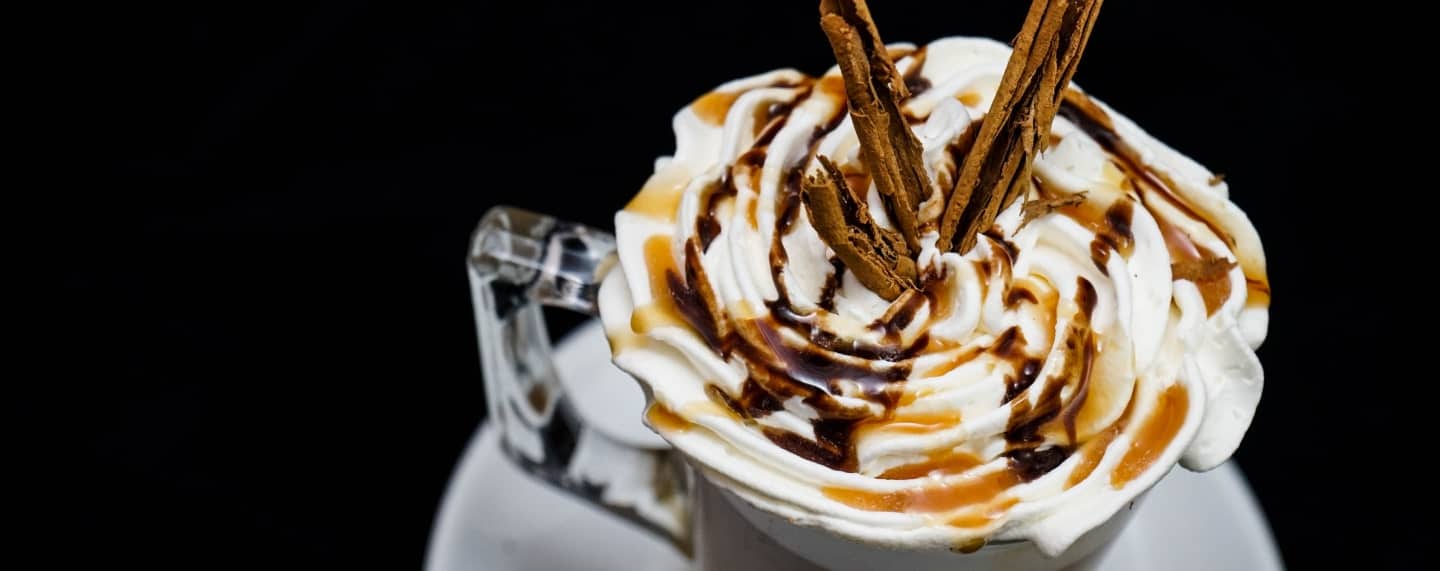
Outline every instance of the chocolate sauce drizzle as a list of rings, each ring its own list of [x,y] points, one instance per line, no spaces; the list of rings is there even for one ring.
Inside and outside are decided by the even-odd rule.
[[[909,92],[910,97],[914,97],[926,91],[932,87],[932,83],[920,74],[926,59],[927,52],[925,47],[922,47],[908,55],[913,60],[903,76],[903,81],[907,91]]]
[[[820,298],[817,303],[822,310],[834,312],[835,307],[835,296],[843,280],[843,276],[846,268],[842,261],[837,257],[831,256],[829,260],[833,271],[828,275],[825,283],[822,287]]]
[[[1129,253],[1133,245],[1133,235],[1131,229],[1131,221],[1133,214],[1132,202],[1126,199],[1117,201],[1105,211],[1103,221],[1094,228],[1096,235],[1090,244],[1091,258],[1095,266],[1103,273],[1108,275],[1107,263],[1111,252]]]
[[[1005,436],[1011,447],[1007,455],[1013,468],[1024,479],[1037,477],[1056,467],[1076,446],[1075,420],[1085,401],[1096,352],[1096,344],[1090,322],[1098,297],[1093,285],[1083,277],[1077,279],[1076,303],[1080,307],[1063,336],[1064,364],[1056,374],[1047,380],[1034,404],[1029,397],[1039,365],[1028,360],[1018,369],[1023,372],[1019,378],[1007,383],[1007,400],[1012,408]],[[1046,446],[1043,432],[1058,419],[1068,436],[1068,446]],[[1075,388],[1069,401],[1061,399],[1061,390],[1068,386]]]

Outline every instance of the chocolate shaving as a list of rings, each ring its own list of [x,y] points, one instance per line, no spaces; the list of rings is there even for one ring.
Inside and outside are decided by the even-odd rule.
[[[1200,259],[1188,258],[1171,265],[1173,280],[1187,280],[1198,284],[1213,281],[1226,277],[1229,271],[1237,265],[1237,261],[1211,256]]]
[[[819,156],[822,170],[806,178],[802,186],[802,198],[812,224],[819,235],[862,284],[886,300],[893,300],[906,290],[912,288],[916,273],[914,261],[907,255],[901,253],[904,243],[899,237],[875,224],[864,204],[858,201],[848,187],[842,188],[844,175],[828,157]]]
[[[904,80],[895,67],[863,0],[822,0],[820,4],[821,26],[830,43],[844,80],[849,110],[861,147],[861,159],[865,164],[898,227],[902,238],[900,255],[907,257],[919,248],[917,225],[918,204],[928,195],[929,181],[922,160],[922,148],[901,112],[899,102],[909,96]]]
[[[1029,171],[1034,159],[1047,145],[1051,124],[1091,32],[1103,0],[1033,0],[1013,49],[996,96],[982,122],[981,130],[971,151],[967,155],[941,220],[939,246],[963,252],[974,246],[977,235],[989,228],[1000,211],[1024,194],[1030,183]]]
[[[1225,181],[1226,175],[1222,173],[1216,173],[1210,177],[1208,181],[1208,186],[1216,186]]]
[[[1059,208],[1083,203],[1089,191],[1081,191],[1081,192],[1056,198],[1040,199],[1027,201],[1022,207],[1022,219],[1016,230],[1017,232],[1033,220],[1049,214]]]

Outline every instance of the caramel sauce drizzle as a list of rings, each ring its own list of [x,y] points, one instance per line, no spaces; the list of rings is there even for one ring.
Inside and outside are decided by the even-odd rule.
[[[935,513],[948,512],[964,507],[985,504],[993,501],[1006,490],[1021,482],[1015,472],[1006,468],[941,484],[923,486],[882,493],[835,487],[822,487],[822,493],[832,499],[861,510],[909,513]]]
[[[1088,478],[1098,466],[1111,442],[1118,436],[1123,424],[1118,422],[1084,443],[1076,452],[1079,457],[1079,462],[1068,477],[1066,484],[1067,489],[1076,485]]]
[[[1189,395],[1185,387],[1178,382],[1169,386],[1161,393],[1156,407],[1140,426],[1130,446],[1111,475],[1111,485],[1117,490],[1140,475],[1154,463],[1175,437],[1184,423],[1189,409]]]
[[[1011,507],[1018,503],[1018,498],[1007,497],[950,519],[946,523],[952,527],[969,528],[982,528],[990,526],[1005,515]],[[976,546],[961,545],[957,549],[964,553],[969,553],[979,549],[984,544],[983,540]]]
[[[689,179],[689,173],[674,166],[661,170],[652,175],[638,194],[624,207],[624,211],[667,222],[674,221],[683,193],[684,188]]]
[[[644,242],[643,248],[652,299],[651,303],[635,309],[631,317],[631,328],[634,333],[644,335],[657,328],[667,326],[683,325],[684,321],[671,295],[670,276],[675,275],[675,261],[671,249],[671,242],[668,237],[658,235],[651,237]]]
[[[933,453],[923,462],[904,465],[889,469],[879,475],[878,479],[895,480],[905,480],[933,476],[942,476],[962,474],[984,463],[981,459],[969,453],[954,450]]]
[[[646,416],[647,423],[655,430],[661,433],[672,433],[685,431],[692,427],[692,423],[658,402],[654,402],[647,407]]]
[[[712,91],[696,99],[691,105],[692,110],[702,121],[713,126],[723,126],[726,116],[736,100],[742,93],[734,92]]]

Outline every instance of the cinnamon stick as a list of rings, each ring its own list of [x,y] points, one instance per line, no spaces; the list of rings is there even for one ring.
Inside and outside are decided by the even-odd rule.
[[[886,300],[893,300],[912,287],[916,274],[915,263],[910,256],[901,252],[905,242],[894,236],[887,236],[887,231],[874,223],[863,200],[859,200],[846,184],[844,176],[839,169],[828,157],[820,156],[821,170],[803,180],[801,196],[813,226],[819,235],[862,284]]]
[[[1062,98],[1086,45],[1103,0],[1033,0],[1014,47],[995,98],[983,120],[976,142],[966,157],[941,219],[938,247],[964,252],[973,247],[978,235],[990,227],[998,213],[1025,193],[1029,184],[1029,172],[1034,159],[1048,142],[1050,127]]]
[[[917,222],[918,206],[928,193],[929,181],[922,160],[922,148],[900,111],[900,101],[909,96],[903,78],[894,67],[864,0],[822,0],[820,4],[821,26],[830,43],[844,80],[849,110],[861,147],[861,158],[880,192],[903,239],[900,255],[907,257],[919,250]]]
[[[1080,204],[1085,200],[1089,191],[1081,191],[1077,193],[1065,195],[1057,198],[1045,198],[1027,201],[1022,205],[1022,219],[1016,231],[1023,227],[1033,220],[1049,214],[1058,208]]]

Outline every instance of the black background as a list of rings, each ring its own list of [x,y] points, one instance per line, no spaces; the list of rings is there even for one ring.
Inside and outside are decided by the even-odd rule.
[[[73,351],[51,362],[56,377],[56,416],[23,437],[51,455],[80,460],[78,501],[58,517],[90,539],[63,555],[164,566],[238,565],[409,568],[420,565],[433,516],[451,469],[485,410],[463,263],[467,232],[488,207],[505,202],[601,227],[646,178],[656,157],[674,149],[669,119],[676,110],[722,81],[787,65],[818,74],[832,62],[811,1],[641,4],[526,1],[494,6],[479,1],[440,8],[353,2],[268,8],[247,4],[103,8],[72,34],[86,49],[83,66],[55,71],[83,83],[64,100],[85,124],[75,132],[71,168],[99,178],[50,196],[55,220],[42,242],[54,252],[46,275],[64,301],[50,312],[46,329]],[[1389,212],[1422,207],[1383,198],[1404,188],[1391,132],[1405,129],[1406,110],[1430,95],[1380,75],[1396,15],[1379,10],[1304,11],[1277,2],[1137,3],[1114,0],[1104,9],[1076,81],[1166,142],[1229,177],[1234,200],[1252,217],[1265,243],[1275,293],[1270,337],[1260,354],[1268,372],[1265,398],[1238,459],[1253,484],[1289,565],[1300,569],[1361,554],[1393,566],[1418,559],[1419,527],[1392,527],[1409,458],[1409,415],[1388,387],[1405,379],[1389,338],[1402,318],[1427,305],[1374,278],[1394,253]],[[872,8],[886,40],[922,42],[955,33],[1009,39],[1023,19],[1024,2],[875,1]]]

